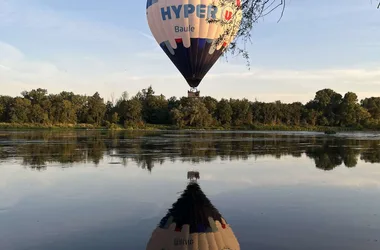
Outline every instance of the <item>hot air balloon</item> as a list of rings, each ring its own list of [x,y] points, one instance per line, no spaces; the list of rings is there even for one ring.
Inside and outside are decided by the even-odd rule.
[[[191,89],[188,93],[196,93],[199,97],[199,92],[197,88],[204,77],[234,39],[239,29],[242,17],[241,0],[148,0],[146,13],[149,27],[157,42],[186,80]]]
[[[146,250],[174,250],[178,249],[185,250],[240,250],[240,246],[230,226],[215,207],[211,203],[201,189],[197,181],[191,180],[178,200],[173,204],[171,209],[168,210],[167,214],[163,217],[158,226],[153,232],[151,237],[147,245]],[[189,179],[193,176],[190,172]]]

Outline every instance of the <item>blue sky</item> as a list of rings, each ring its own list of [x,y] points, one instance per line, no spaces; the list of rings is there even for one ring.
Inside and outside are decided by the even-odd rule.
[[[133,95],[139,90],[152,85],[156,92],[168,96],[184,96],[189,87],[178,71],[152,38],[145,16],[145,1],[111,0],[107,1],[73,0],[0,0],[0,95],[19,95],[21,91],[40,87],[45,88],[51,93],[66,91],[91,95],[97,91],[107,100],[111,98],[112,92],[117,98],[123,90]],[[253,43],[248,45],[251,58],[251,71],[246,67],[244,59],[232,58],[228,61],[221,59],[212,69],[200,85],[201,94],[213,96],[217,98],[247,98],[252,100],[269,101],[280,100],[284,102],[300,101],[305,102],[313,98],[316,91],[328,87],[342,94],[348,91],[356,92],[360,98],[380,95],[380,10],[376,9],[377,1],[347,0],[294,0],[288,2],[284,17],[277,23],[279,12],[274,12],[258,23],[253,32]]]

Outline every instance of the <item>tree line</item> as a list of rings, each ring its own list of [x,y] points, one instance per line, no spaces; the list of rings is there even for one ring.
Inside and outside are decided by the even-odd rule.
[[[178,128],[239,128],[254,129],[262,126],[305,127],[314,127],[318,126],[363,129],[380,129],[380,97],[365,98],[359,102],[357,95],[352,92],[348,92],[343,96],[331,89],[323,89],[315,93],[314,99],[304,104],[300,102],[284,103],[277,101],[269,103],[244,99],[224,99],[218,100],[209,96],[198,98],[192,98],[184,97],[180,98],[172,97],[168,99],[161,95],[156,95],[151,86],[140,91],[134,96],[130,98],[127,92],[123,92],[117,100],[105,102],[98,92],[90,96],[74,94],[73,92],[62,92],[58,94],[48,94],[47,90],[40,88],[22,92],[20,96],[15,97],[5,96],[0,96],[0,122],[14,124],[35,124],[44,125],[67,124],[90,124],[96,127],[125,128],[143,128],[149,125],[168,125]]]

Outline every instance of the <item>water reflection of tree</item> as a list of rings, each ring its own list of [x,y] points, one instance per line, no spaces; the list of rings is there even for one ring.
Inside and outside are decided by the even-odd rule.
[[[304,154],[315,161],[316,167],[323,170],[331,170],[341,165],[348,167],[356,167],[359,157],[366,162],[375,163],[380,162],[379,141],[346,139],[330,137],[309,137],[273,134],[233,133],[194,133],[177,132],[173,133],[156,131],[150,132],[82,131],[34,131],[23,133],[6,133],[0,134],[0,158],[6,160],[12,158],[21,159],[23,164],[41,170],[50,164],[59,163],[66,167],[71,166],[75,163],[85,163],[92,162],[95,166],[111,157],[112,161],[126,166],[128,160],[134,161],[139,167],[151,171],[156,164],[162,164],[166,161],[177,161],[193,163],[208,162],[218,160],[227,161],[246,160],[252,157],[258,158],[263,157],[274,157],[278,159],[284,156],[300,157]]]
[[[322,142],[322,144],[315,147],[309,148],[306,151],[306,155],[310,158],[314,159],[317,168],[324,170],[332,170],[337,167],[343,164],[347,167],[355,167],[358,162],[358,157],[362,151],[358,148],[360,141],[350,140],[334,139],[332,140],[326,140]]]
[[[371,141],[367,143],[367,148],[364,150],[363,151],[361,155],[361,160],[371,163],[379,163],[380,161],[380,142],[378,141]]]

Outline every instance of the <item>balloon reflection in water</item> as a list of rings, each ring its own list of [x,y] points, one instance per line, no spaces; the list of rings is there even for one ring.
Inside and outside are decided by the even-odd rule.
[[[151,237],[147,245],[147,250],[174,250],[178,249],[185,250],[240,250],[240,245],[230,226],[215,207],[211,203],[201,189],[196,180],[199,179],[199,172],[188,172],[188,178],[190,181],[181,196],[172,206],[164,218],[163,217],[158,226],[153,232]]]

